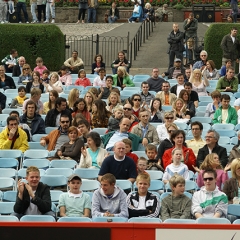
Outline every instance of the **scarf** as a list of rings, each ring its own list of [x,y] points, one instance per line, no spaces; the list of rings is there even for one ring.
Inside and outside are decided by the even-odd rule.
[[[19,96],[16,97],[16,98],[19,104],[23,105],[24,100],[28,97],[24,96],[23,98]]]

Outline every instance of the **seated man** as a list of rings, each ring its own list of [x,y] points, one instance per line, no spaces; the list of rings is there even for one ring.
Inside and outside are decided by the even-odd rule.
[[[226,218],[227,215],[228,199],[225,193],[221,192],[216,185],[216,181],[217,175],[216,171],[212,169],[208,170],[205,170],[202,175],[203,177],[204,185],[200,190],[200,191],[195,192],[192,199],[192,204],[191,211],[195,218],[197,219],[203,217],[225,218]]]
[[[111,173],[112,174],[118,179],[128,180],[134,183],[137,176],[136,167],[136,166],[133,160],[125,155],[125,144],[122,142],[116,142],[114,146],[114,155],[111,155],[105,158],[100,169],[98,177],[98,180],[101,181],[102,176],[107,173]]]
[[[129,128],[131,123],[130,120],[124,117],[120,121],[120,125],[119,123],[120,128],[119,131],[113,131],[106,134],[102,136],[101,137],[104,147],[106,150],[110,151],[112,150],[115,143],[122,140],[126,138],[129,138],[132,142],[132,147],[133,151],[137,151],[139,143],[143,142],[142,141],[141,137],[131,133],[128,133]]]
[[[106,87],[102,87],[98,89],[98,94],[99,92],[98,99],[107,99],[109,96],[113,88],[114,89],[116,88],[112,86],[113,84],[113,77],[111,75],[107,75],[105,79]]]
[[[140,92],[140,94],[142,102],[145,102],[149,107],[151,102],[155,97],[155,96],[149,92],[149,86],[147,82],[145,81],[141,83],[141,86],[142,92]]]
[[[198,69],[202,70],[201,71],[205,68],[207,60],[208,54],[205,50],[203,50],[200,52],[200,56],[201,60],[195,62],[193,66],[193,70]]]
[[[125,57],[125,53],[123,51],[119,51],[118,54],[118,59],[117,59],[114,61],[113,62],[111,65],[113,75],[116,74],[117,74],[117,70],[119,66],[121,66],[125,67],[127,72],[129,73],[129,70],[131,66],[130,60],[129,62]]]
[[[180,74],[177,74],[176,78],[177,80],[177,84],[171,87],[170,92],[174,94],[178,97],[181,90],[184,89],[184,75],[182,73],[178,73]]]
[[[177,174],[170,178],[169,183],[172,190],[172,193],[165,197],[162,201],[160,218],[164,221],[171,218],[174,219],[191,219],[191,199],[189,199],[185,194],[184,196],[185,186],[185,179],[181,176]]]
[[[9,149],[22,150],[20,151],[24,152],[28,149],[29,149],[27,133],[18,126],[18,119],[14,116],[9,116],[7,119],[7,126],[0,134],[0,149],[4,150]]]
[[[22,74],[22,70],[23,66],[26,62],[25,58],[22,56],[20,56],[18,60],[18,62],[15,66],[14,64],[12,75],[14,77],[18,77]]]
[[[152,71],[152,76],[149,78],[148,78],[146,82],[147,82],[149,86],[149,90],[152,91],[159,92],[162,88],[162,83],[166,81],[161,77],[159,77],[159,69],[157,68],[153,68]]]
[[[100,181],[101,187],[94,192],[93,194],[92,201],[92,217],[123,217],[128,218],[128,210],[126,200],[126,193],[121,189],[115,185],[116,183],[116,179],[114,175],[110,173],[108,173],[102,176]]]
[[[144,109],[139,111],[139,118],[140,122],[132,128],[131,133],[132,133],[142,138],[142,142],[143,146],[145,146],[149,143],[153,144],[154,145],[159,145],[159,138],[157,133],[156,128],[149,123],[150,115],[148,111]]]
[[[170,83],[168,81],[164,81],[162,84],[162,88],[161,90],[163,91],[159,91],[156,95],[156,98],[159,98],[161,100],[161,104],[164,105],[172,105],[175,101],[177,98],[175,94],[174,93],[170,93],[169,88],[170,90]]]
[[[195,108],[199,107],[198,106],[199,101],[199,97],[197,92],[192,90],[192,83],[190,82],[185,82],[184,85],[184,89],[187,91],[190,96],[189,102],[190,101],[192,101],[194,104]]]
[[[134,217],[140,217],[157,218],[159,215],[160,208],[160,204],[159,200],[157,196],[147,191],[150,186],[150,178],[149,174],[140,173],[137,177],[136,181],[136,185],[138,189],[138,191],[133,193],[132,192],[128,194],[127,199],[128,210],[129,214],[129,218]]]
[[[80,189],[82,184],[82,180],[81,179],[78,175],[72,174],[68,179],[68,183],[69,191],[66,193],[62,193],[59,197],[59,202],[58,206],[60,209],[60,216],[63,217],[67,216],[68,217],[90,217],[91,206],[91,202],[90,197],[87,193],[82,192]]]
[[[10,52],[10,55],[8,55],[1,61],[5,68],[6,72],[7,73],[11,73],[13,72],[13,68],[17,63],[17,61],[18,53],[16,49],[12,49]]]
[[[221,97],[221,105],[216,111],[214,114],[213,121],[212,119],[213,124],[223,123],[226,124],[230,123],[236,125],[238,122],[238,116],[235,108],[230,106],[230,96],[226,94],[222,94]]]
[[[168,79],[176,79],[177,74],[182,73],[184,76],[185,74],[185,69],[182,65],[181,63],[181,59],[177,58],[174,61],[174,66],[170,68],[167,72],[162,73],[162,77],[168,76]],[[184,78],[186,78],[185,76]]]
[[[25,112],[20,118],[20,123],[23,124],[23,123],[28,125],[30,127],[32,136],[33,135],[36,134],[45,134],[45,125],[44,121],[41,116],[37,113],[36,114],[37,107],[35,103],[31,100],[29,101],[28,101],[26,105]]]
[[[73,51],[72,53],[72,57],[68,59],[64,62],[64,65],[68,67],[71,71],[71,74],[78,74],[78,73],[80,69],[84,69],[84,63],[81,58],[78,57],[78,53],[77,51]]]
[[[54,216],[54,214],[51,210],[51,201],[50,190],[48,186],[40,182],[40,173],[38,168],[33,166],[31,166],[27,168],[26,173],[26,179],[29,183],[25,183],[20,179],[18,182],[17,186],[18,190],[17,195],[16,202],[14,206],[14,211],[13,215],[17,216],[19,219],[24,215],[49,215]]]
[[[84,141],[82,142],[87,143],[87,136],[90,132],[90,124],[87,120],[83,119],[77,122],[78,128],[78,130],[81,136],[79,137]]]
[[[213,120],[214,115],[216,111],[221,105],[221,100],[220,102],[221,97],[221,93],[219,91],[215,90],[216,91],[211,92],[211,97],[213,101],[207,105],[205,113],[205,117],[211,117]],[[237,111],[235,103],[237,100],[234,102],[234,106],[236,110]]]

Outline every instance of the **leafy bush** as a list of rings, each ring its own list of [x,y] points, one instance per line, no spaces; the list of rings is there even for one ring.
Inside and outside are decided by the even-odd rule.
[[[205,32],[204,43],[204,47],[208,54],[208,59],[209,59],[213,60],[215,64],[217,69],[220,69],[222,61],[222,56],[223,52],[220,45],[223,37],[228,34],[230,33],[232,27],[236,27],[236,24],[231,24],[226,23],[222,24],[211,24],[206,33]],[[237,37],[239,40],[240,36],[240,32],[239,31]]]
[[[19,56],[24,56],[30,65],[32,69],[36,66],[35,61],[37,57],[42,57],[45,65],[51,70],[58,70],[64,61],[65,55],[65,42],[63,34],[57,26],[53,25],[42,25],[34,24],[29,25],[25,24],[2,24],[0,27],[0,46],[2,46],[0,49],[0,55],[2,60],[6,55],[8,55],[11,49],[17,49]]]

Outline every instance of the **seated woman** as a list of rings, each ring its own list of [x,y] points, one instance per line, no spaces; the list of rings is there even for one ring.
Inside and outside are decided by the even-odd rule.
[[[122,108],[123,107],[121,103],[120,95],[116,92],[112,91],[109,96],[108,99],[108,103],[106,107],[106,108],[109,112],[113,113],[115,110],[116,109],[120,107]]]
[[[223,192],[227,195],[229,203],[230,204],[240,204],[240,188],[239,190],[240,182],[240,158],[235,158],[231,163],[231,169],[232,177],[224,183],[223,190]]]
[[[230,152],[229,157],[229,163],[230,163],[236,158],[240,158],[240,131],[238,131],[237,134],[238,139],[238,143],[234,146]]]
[[[135,0],[134,10],[133,11],[132,15],[129,19],[128,22],[131,23],[135,23],[136,20],[139,19],[139,22],[142,22],[143,18],[142,20],[143,10],[141,6],[137,0]]]
[[[91,117],[89,111],[87,109],[87,105],[84,99],[83,98],[79,98],[74,104],[73,108],[72,117],[75,118],[76,114],[81,113],[89,123],[91,121]]]
[[[73,109],[75,103],[79,98],[80,93],[78,89],[75,88],[71,89],[71,90],[68,96],[68,100],[67,103],[70,110],[74,110]]]
[[[208,60],[206,63],[206,65],[202,72],[203,76],[204,77],[208,79],[209,80],[215,79],[219,79],[220,75],[219,76],[219,72],[215,67],[215,65],[213,61],[212,60]]]
[[[21,83],[31,81],[33,80],[32,77],[32,71],[29,64],[24,64],[22,68],[22,72],[20,76],[19,77],[18,84],[23,84]]]
[[[193,101],[190,101],[190,96],[187,90],[183,89],[184,90],[181,90],[179,94],[179,98],[181,98],[184,102],[185,107],[186,105],[186,110],[190,112],[190,116],[191,118],[195,116],[196,111],[195,106]]]
[[[81,157],[80,162],[78,166],[78,168],[95,168],[100,169],[101,166],[103,161],[108,154],[107,150],[103,148],[99,147],[101,146],[101,140],[100,136],[97,132],[91,131],[87,136],[87,144],[88,148],[84,147],[81,148]]]
[[[91,123],[91,127],[92,129],[97,128],[107,128],[108,126],[108,121],[111,115],[111,112],[107,111],[105,106],[105,102],[104,102],[101,100],[95,100],[93,103],[92,108]]]
[[[0,90],[1,88],[5,90],[8,89],[16,89],[16,88],[13,78],[5,74],[5,67],[2,65],[0,65]]]
[[[86,103],[87,109],[91,114],[92,110],[92,104],[95,99],[96,101],[96,98],[92,92],[89,91],[85,94],[84,99]]]
[[[206,108],[205,117],[209,117],[213,118],[214,116],[215,111],[221,106],[221,93],[217,90],[216,90],[211,93],[211,96],[213,100],[213,102],[208,104]]]
[[[23,102],[27,99],[29,99],[26,96],[26,88],[24,86],[20,86],[18,89],[18,96],[12,100],[10,108],[19,108],[23,107]]]
[[[135,86],[131,79],[130,78],[128,73],[127,72],[125,67],[120,66],[117,70],[117,74],[113,75],[113,86],[116,86],[121,87],[122,91],[125,87],[133,87]]]
[[[184,102],[181,98],[180,98],[176,99],[176,100],[173,105],[174,119],[175,119],[174,122],[183,122],[188,123],[191,117],[191,113],[190,112],[186,107],[187,107]]]
[[[117,70],[119,66],[121,66],[127,69],[126,70],[129,74],[129,70],[131,66],[131,64],[125,57],[125,52],[121,51],[119,51],[118,54],[118,58],[116,60],[115,59],[111,65],[113,75],[117,73]]]
[[[26,88],[26,92],[29,93],[30,93],[32,88],[39,88],[42,92],[43,94],[44,90],[44,87],[42,83],[41,82],[40,75],[38,71],[33,71],[32,74],[32,79],[34,80],[27,82]]]
[[[225,76],[228,68],[231,67],[232,67],[232,60],[231,59],[227,59],[225,62],[225,65],[222,66],[220,70],[220,76]]]
[[[158,122],[163,123],[164,121],[164,111],[162,109],[161,100],[158,98],[154,98],[152,101],[150,108],[151,114],[149,122]]]
[[[145,20],[149,21],[154,22],[155,20],[154,8],[152,7],[150,3],[146,3],[145,5],[144,12],[144,20]]]
[[[79,121],[84,119],[85,121],[86,119],[82,113],[77,113],[72,121],[72,126],[78,127],[78,123]]]
[[[228,181],[228,176],[227,172],[230,168],[230,167],[229,163],[223,170],[223,168],[219,160],[219,156],[215,153],[211,153],[206,156],[200,167],[200,170],[198,167],[194,167],[195,171],[198,172],[198,176],[197,181],[198,186],[200,189],[203,185],[204,187],[204,183],[202,175],[203,172],[208,169],[214,169],[217,173],[217,180],[216,184],[220,190],[222,189],[222,185],[224,184],[227,179]]]
[[[49,100],[48,102],[44,102],[43,105],[43,114],[47,115],[45,114],[47,114],[49,110],[54,109],[55,109],[55,106],[56,100],[59,96],[58,92],[55,90],[51,90],[49,93]]]
[[[90,79],[86,77],[86,71],[84,69],[80,69],[78,73],[78,78],[75,83],[76,86],[83,86],[84,88],[88,86],[92,86]]]
[[[182,130],[178,130],[173,132],[170,139],[174,144],[175,145],[171,148],[165,151],[162,157],[162,162],[164,169],[172,162],[171,159],[171,154],[173,149],[175,148],[182,149],[183,153],[183,157],[184,159],[183,163],[185,163],[188,167],[189,170],[194,171],[193,165],[194,166],[196,166],[196,158],[194,153],[192,149],[191,148],[187,148],[185,142],[185,132]]]
[[[68,133],[69,141],[63,144],[57,151],[55,155],[56,158],[65,159],[72,159],[78,162],[79,164],[81,153],[80,149],[84,146],[82,139],[78,138],[78,130],[76,127],[72,126],[70,128],[69,126]]]
[[[208,94],[206,88],[208,85],[209,87],[209,81],[204,75],[202,81],[202,73],[200,69],[198,69],[192,70],[192,66],[191,69],[191,75],[188,81],[192,83],[192,90],[197,92],[198,94],[198,96],[208,96]]]
[[[97,54],[94,59],[95,62],[92,64],[92,74],[99,74],[99,70],[102,68],[105,69],[105,62],[104,64],[102,55],[98,54]]]
[[[43,83],[46,89],[46,93],[50,92],[51,90],[55,90],[59,93],[63,92],[62,84],[60,80],[59,82],[59,76],[57,72],[53,72],[50,77],[49,84],[45,83],[45,82]]]
[[[119,16],[119,11],[117,7],[116,8],[116,4],[117,3],[113,2],[111,7],[109,11],[108,22],[110,23],[114,23],[118,20],[117,19],[121,18]]]
[[[64,85],[68,86],[72,85],[72,80],[71,73],[69,71],[68,67],[64,65],[62,65],[59,72],[59,81],[61,81],[62,85]]]
[[[131,98],[130,99],[130,103],[132,106],[132,114],[136,116],[138,119],[139,115],[139,112],[141,108],[142,98],[141,100],[141,95],[139,94],[133,94]]]

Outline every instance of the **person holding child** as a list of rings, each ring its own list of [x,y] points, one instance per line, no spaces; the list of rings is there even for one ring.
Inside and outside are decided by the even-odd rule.
[[[147,174],[142,173],[137,176],[136,181],[136,185],[138,189],[137,192],[132,192],[128,194],[126,201],[128,206],[129,218],[134,217],[139,217],[156,218],[159,216],[160,208],[160,203],[158,197],[152,193],[147,190],[150,186],[150,176]]]

